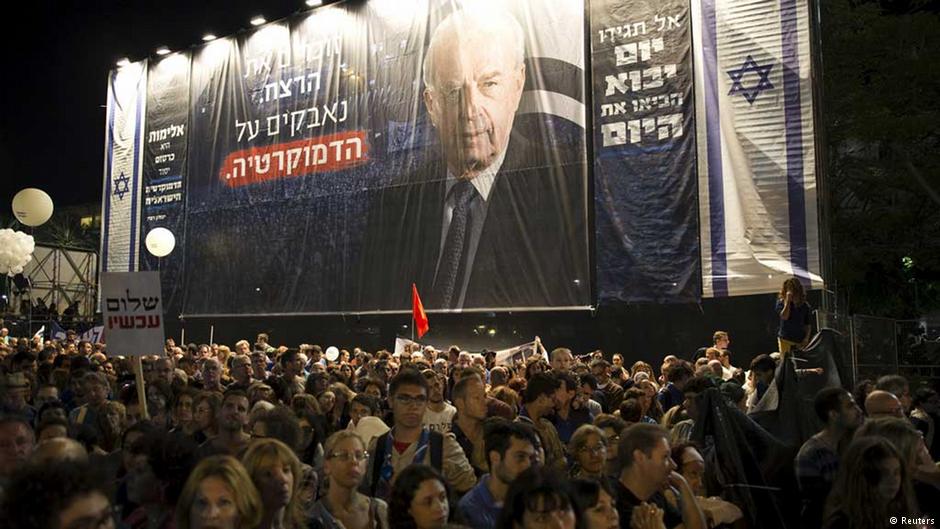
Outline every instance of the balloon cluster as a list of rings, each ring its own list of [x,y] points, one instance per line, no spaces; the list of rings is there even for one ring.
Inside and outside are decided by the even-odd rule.
[[[9,229],[0,229],[0,273],[12,276],[23,272],[24,268],[32,258],[35,245],[33,237],[22,232]]]

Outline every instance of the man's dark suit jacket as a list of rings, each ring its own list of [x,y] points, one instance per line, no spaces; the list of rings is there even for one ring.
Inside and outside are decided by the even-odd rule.
[[[470,276],[463,308],[553,307],[589,305],[590,301],[585,164],[577,155],[570,157],[542,145],[534,145],[515,134],[510,139],[504,161],[494,180],[487,202],[487,211]],[[441,246],[447,172],[446,164],[439,158],[379,192],[373,201],[358,270],[356,299],[359,311],[410,309],[411,282],[416,282],[426,309],[434,309],[432,288]]]

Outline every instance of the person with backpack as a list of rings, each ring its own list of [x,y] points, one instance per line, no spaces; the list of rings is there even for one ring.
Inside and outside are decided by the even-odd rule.
[[[360,490],[367,495],[383,499],[388,499],[394,477],[406,467],[414,463],[427,464],[440,471],[457,494],[464,494],[476,484],[476,476],[464,452],[452,434],[444,434],[432,431],[422,425],[428,402],[429,386],[426,378],[415,369],[404,369],[392,379],[389,389],[389,401],[395,425],[391,430],[371,441],[369,449],[370,456],[366,477]]]

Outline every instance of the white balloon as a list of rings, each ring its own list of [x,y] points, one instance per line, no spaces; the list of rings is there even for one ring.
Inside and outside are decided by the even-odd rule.
[[[163,257],[170,254],[173,250],[175,246],[175,237],[171,231],[162,227],[158,227],[150,230],[145,239],[145,246],[151,254],[157,257]]]
[[[339,351],[337,347],[333,346],[329,346],[325,352],[326,359],[330,361],[334,361],[338,359],[339,355]]]
[[[12,208],[15,216],[22,224],[29,226],[39,226],[47,222],[52,215],[54,209],[53,202],[50,196],[42,190],[34,188],[25,188],[17,193],[14,197],[12,204]]]

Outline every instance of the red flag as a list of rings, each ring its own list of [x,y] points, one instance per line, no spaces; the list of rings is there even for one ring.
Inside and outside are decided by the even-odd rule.
[[[413,282],[412,287],[412,307],[414,324],[419,338],[429,331],[429,322],[415,284]]]

